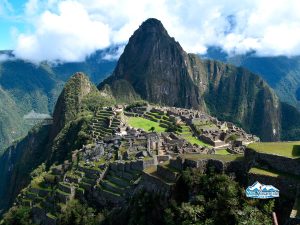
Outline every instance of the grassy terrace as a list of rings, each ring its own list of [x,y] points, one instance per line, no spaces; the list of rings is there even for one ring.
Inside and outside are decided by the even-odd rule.
[[[284,177],[300,181],[300,177],[298,176],[286,173],[279,172],[272,170],[268,170],[260,168],[254,167],[252,167],[249,171],[249,173],[263,175],[277,178],[278,177]]]
[[[252,167],[249,171],[249,173],[263,175],[273,177],[278,177],[279,175],[278,173],[269,171],[270,170],[261,169],[256,167]]]
[[[154,122],[150,120],[140,117],[128,117],[128,122],[129,126],[131,126],[135,128],[140,128],[146,131],[148,131],[152,128],[150,127],[154,127],[156,132],[164,132],[165,130],[165,128],[160,127],[158,122]]]
[[[192,144],[196,144],[200,146],[210,146],[210,145],[205,143],[197,138],[193,136],[192,135],[191,131],[189,135],[182,135],[181,137]]]
[[[189,126],[185,125],[181,125],[181,130],[183,131],[179,132],[179,133],[183,139],[184,139],[192,144],[196,144],[200,146],[206,146],[210,147],[210,145],[205,143],[197,138],[198,137],[194,137]]]
[[[221,150],[216,150],[216,154],[221,155],[229,155],[230,153],[226,150],[228,149],[219,149]]]
[[[186,154],[181,156],[185,158],[186,159],[196,160],[201,159],[215,159],[220,160],[226,162],[237,160],[242,160],[245,158],[241,155],[237,154],[224,155],[212,154]]]
[[[248,148],[252,149],[258,152],[272,154],[278,155],[291,158],[299,158],[300,156],[300,141],[296,141],[298,142],[269,142],[253,143],[248,146]]]
[[[166,128],[161,127],[159,122],[155,122],[141,117],[128,117],[128,122],[129,126],[131,126],[135,128],[140,128],[146,131],[148,131],[152,128],[150,127],[154,127],[156,132],[165,132],[166,130]],[[194,137],[190,129],[187,125],[182,125],[181,128],[181,132],[178,132],[179,135],[184,139],[192,144],[196,144],[200,146],[209,146],[211,145],[207,144],[200,140],[196,137]],[[163,118],[159,121],[162,123],[172,123],[164,118],[168,118],[167,116],[163,116]],[[154,115],[156,113],[150,113]]]

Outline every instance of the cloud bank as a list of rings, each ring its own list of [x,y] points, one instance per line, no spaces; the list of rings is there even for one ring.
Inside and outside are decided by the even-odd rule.
[[[255,50],[258,55],[265,56],[288,55],[286,56],[300,55],[300,1],[296,0],[209,0],[188,0],[184,1],[178,0],[141,0],[137,1],[129,0],[63,0],[45,0],[41,1],[29,0],[24,7],[24,16],[33,28],[29,32],[17,34],[16,41],[15,54],[21,58],[36,61],[48,60],[53,61],[57,60],[66,61],[81,61],[98,49],[103,49],[113,46],[124,45],[132,34],[144,20],[151,17],[161,20],[171,36],[175,37],[187,52],[200,53],[205,53],[208,46],[216,46],[220,47],[229,54],[240,54]],[[106,59],[112,59],[117,56],[110,53]],[[123,51],[119,50],[114,53],[118,55]]]

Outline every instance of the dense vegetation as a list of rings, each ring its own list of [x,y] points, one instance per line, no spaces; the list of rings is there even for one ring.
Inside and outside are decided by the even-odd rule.
[[[268,57],[264,57],[258,56],[254,53],[251,53],[243,55],[237,55],[229,56],[219,48],[212,47],[208,49],[208,53],[202,57],[204,57],[218,60],[238,66],[246,68],[255,73],[260,75],[263,79],[267,81],[270,86],[275,89],[276,93],[280,97],[281,101],[286,102],[300,109],[299,96],[300,79],[299,75],[300,67],[300,57],[298,56],[288,57],[284,56]]]
[[[262,201],[246,199],[243,191],[239,184],[226,175],[222,174],[216,174],[212,170],[206,174],[199,173],[199,170],[189,170],[183,172],[182,180],[173,194],[174,198],[170,201],[164,197],[143,191],[139,192],[126,206],[114,209],[110,213],[107,209],[102,211],[95,207],[86,205],[75,200],[70,201],[62,210],[59,219],[59,224],[65,225],[78,224],[96,225],[105,224],[119,225],[124,224],[133,225],[155,225],[164,224],[168,225],[183,224],[190,224],[207,225],[222,224],[226,225],[237,224],[265,225],[272,224],[271,215],[274,205],[274,201],[270,200]],[[13,207],[4,217],[3,224],[20,224],[24,225],[31,224],[30,213],[27,207]]]
[[[141,225],[164,224],[168,225],[183,224],[197,224],[202,225],[225,224],[251,224],[255,225],[264,224],[262,225],[272,224],[271,213],[274,205],[274,201],[260,201],[245,199],[243,191],[239,184],[226,175],[222,174],[216,174],[213,172],[206,174],[202,174],[197,170],[188,170],[183,173],[182,182],[178,190],[174,193],[176,197],[170,202],[162,197],[145,192],[142,192],[130,201],[129,206],[122,209],[113,211],[106,219],[106,224],[128,224],[132,225],[137,224]]]

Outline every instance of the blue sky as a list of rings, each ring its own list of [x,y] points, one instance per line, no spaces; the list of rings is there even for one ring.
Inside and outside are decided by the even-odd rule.
[[[0,12],[0,34],[1,32],[0,41],[0,49],[12,49],[14,46],[12,38],[12,33],[15,28],[21,31],[24,31],[25,25],[22,21],[19,21],[16,17],[15,19],[16,16],[21,14],[25,5],[26,1],[24,0],[14,0],[6,1],[0,0],[1,7],[2,9]],[[10,7],[7,5],[9,3]]]
[[[132,34],[145,19],[152,17],[161,20],[171,36],[175,37],[187,52],[204,53],[209,46],[218,46],[230,54],[241,54],[250,51],[255,51],[258,55],[267,56],[285,55],[289,56],[300,55],[300,0],[294,0],[184,0],[60,0],[0,0],[0,49],[14,49],[17,57],[38,62],[43,60],[82,61],[87,56],[98,49],[102,49],[112,46],[124,46]],[[120,47],[116,57],[122,52]]]

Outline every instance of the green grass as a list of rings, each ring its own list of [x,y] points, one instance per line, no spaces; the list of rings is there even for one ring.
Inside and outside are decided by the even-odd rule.
[[[256,167],[252,167],[249,171],[249,173],[263,175],[273,177],[278,177],[279,175],[278,173],[269,171],[270,170],[261,169]]]
[[[148,131],[152,128],[150,127],[154,127],[156,132],[163,132],[167,129],[160,127],[158,122],[154,122],[150,120],[140,117],[130,117],[129,116],[128,121],[129,126],[131,126],[135,128],[140,128],[146,131]]]
[[[256,167],[252,167],[249,171],[249,173],[263,175],[277,178],[278,177],[282,177],[289,178],[295,180],[300,181],[300,177],[292,174],[280,172],[274,170],[264,169]]]
[[[248,148],[252,149],[258,152],[265,153],[274,154],[291,158],[299,158],[300,156],[300,141],[296,141],[298,142],[267,142],[253,143],[248,146]]]
[[[244,158],[244,157],[238,154],[223,155],[211,154],[186,154],[182,156],[186,159],[196,160],[201,159],[215,159],[220,160],[226,162],[237,160],[243,160]]]
[[[216,150],[216,154],[221,155],[229,155],[230,153],[226,150],[228,149],[219,149],[221,150]]]
[[[190,132],[190,135],[182,135],[181,137],[192,144],[196,144],[200,146],[206,146],[210,147],[210,145],[205,143],[197,138],[191,135],[193,134]]]

